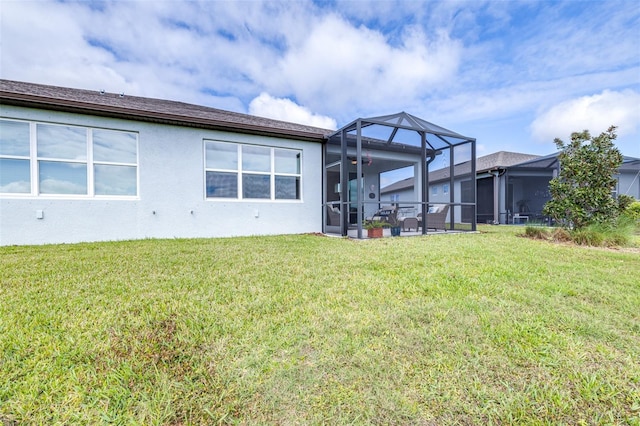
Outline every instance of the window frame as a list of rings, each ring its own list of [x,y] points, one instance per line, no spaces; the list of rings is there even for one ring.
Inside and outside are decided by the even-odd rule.
[[[32,158],[34,150],[34,143],[35,141],[33,137],[34,124],[29,121],[9,119],[4,117],[0,117],[0,121],[8,121],[27,124],[28,132],[28,155],[4,154],[0,153],[0,160],[12,160],[27,161],[29,169],[29,192],[0,192],[0,196],[5,197],[28,197],[33,195],[34,179],[37,175],[34,177],[34,167]]]
[[[299,203],[303,202],[303,150],[298,148],[245,143],[218,139],[203,139],[204,182],[203,195],[205,200],[217,202],[222,201],[254,202]],[[236,150],[236,168],[209,167],[207,163],[207,149],[208,143],[221,143],[235,146]],[[207,179],[208,172],[235,174],[236,180],[236,197],[208,196]],[[268,149],[269,155],[269,171],[262,171],[246,169],[243,163],[243,147]],[[268,197],[257,198],[245,197],[244,176],[269,176],[269,192]],[[298,158],[298,173],[280,172],[276,172],[276,151],[288,151],[296,154]],[[276,183],[276,177],[291,177],[297,179],[297,198],[277,198]]]
[[[126,200],[139,199],[140,184],[139,131],[92,126],[86,126],[60,122],[34,121],[1,116],[0,121],[27,123],[29,127],[29,156],[0,155],[0,159],[20,159],[29,161],[30,177],[30,192],[0,192],[0,198],[31,198],[54,199],[103,199]],[[38,125],[45,126],[57,126],[75,129],[83,129],[85,133],[85,150],[86,154],[84,159],[70,158],[65,158],[58,156],[47,156],[38,154]],[[61,164],[75,164],[84,165],[86,180],[86,192],[80,193],[68,193],[42,192],[41,173],[41,162]],[[94,151],[94,145],[93,134],[96,130],[101,131],[127,133],[133,135],[135,139],[135,162],[121,161],[109,161],[95,160],[93,155]],[[95,166],[105,166],[128,167],[135,169],[135,194],[96,194],[96,179]]]

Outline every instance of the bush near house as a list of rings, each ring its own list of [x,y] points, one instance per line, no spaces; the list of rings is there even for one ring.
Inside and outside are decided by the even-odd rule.
[[[558,242],[571,242],[581,245],[600,247],[631,247],[635,245],[633,235],[638,228],[637,222],[627,216],[623,215],[618,218],[614,224],[604,224],[596,223],[578,229],[554,228],[548,228],[536,226],[527,226],[523,235],[529,238],[546,240]]]
[[[640,225],[640,201],[632,201],[624,211],[624,214],[634,220]]]
[[[552,179],[549,185],[551,200],[546,203],[543,209],[543,214],[551,217],[562,226],[576,230],[595,224],[613,224],[620,213],[620,206],[612,194],[617,182],[614,177],[623,161],[623,156],[615,146],[613,141],[617,138],[615,126],[611,126],[608,130],[593,138],[587,130],[572,133],[570,143],[566,144],[557,137],[554,142],[560,151],[559,155],[560,169],[557,177]]]

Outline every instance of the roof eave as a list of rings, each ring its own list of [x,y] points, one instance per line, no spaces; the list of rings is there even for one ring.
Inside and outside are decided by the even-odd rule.
[[[287,129],[277,129],[244,123],[230,122],[212,119],[126,108],[108,105],[96,104],[72,100],[61,99],[0,90],[0,104],[27,107],[35,107],[67,112],[84,113],[102,116],[168,124],[190,127],[204,128],[268,136],[285,136],[305,141],[324,142],[325,135],[318,133]]]

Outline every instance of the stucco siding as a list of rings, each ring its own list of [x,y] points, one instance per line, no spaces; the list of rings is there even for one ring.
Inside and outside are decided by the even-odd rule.
[[[321,192],[322,148],[321,143],[150,123],[9,106],[2,106],[1,115],[5,118],[131,131],[138,133],[138,196],[125,199],[114,197],[104,199],[60,195],[54,196],[0,195],[0,245],[15,245],[155,238],[216,237],[315,232],[321,232]],[[209,139],[301,150],[301,200],[225,200],[207,199],[205,195],[204,139]]]

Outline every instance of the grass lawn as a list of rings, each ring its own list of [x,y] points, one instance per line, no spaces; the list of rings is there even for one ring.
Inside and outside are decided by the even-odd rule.
[[[309,235],[223,239],[165,240],[0,248],[0,424],[424,424],[640,424],[640,251],[608,250],[555,244],[518,237],[523,227],[486,227],[480,233],[358,241]]]

